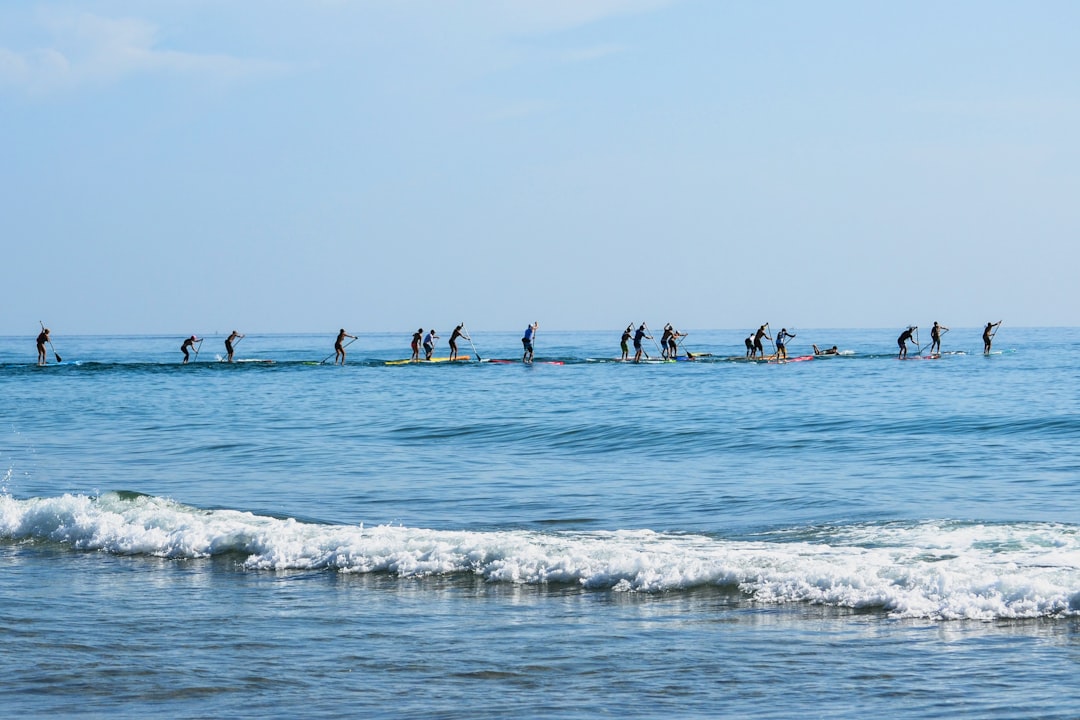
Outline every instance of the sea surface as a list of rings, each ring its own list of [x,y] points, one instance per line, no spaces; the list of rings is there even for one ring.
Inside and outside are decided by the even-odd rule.
[[[1080,329],[1012,328],[1005,324],[985,357],[978,327],[949,331],[940,359],[897,360],[896,330],[797,330],[790,357],[836,344],[844,355],[785,363],[745,362],[742,330],[692,330],[684,342],[697,362],[617,363],[619,332],[538,331],[535,364],[485,362],[521,359],[520,332],[476,332],[460,348],[470,362],[387,366],[385,361],[409,357],[409,334],[357,334],[343,367],[332,365],[333,334],[249,335],[237,344],[237,364],[223,363],[223,335],[207,336],[194,363],[180,365],[180,336],[66,336],[55,330],[47,367],[35,367],[34,334],[0,338],[0,701],[6,717],[339,717],[526,718],[659,717],[846,718],[885,717],[1080,718]]]

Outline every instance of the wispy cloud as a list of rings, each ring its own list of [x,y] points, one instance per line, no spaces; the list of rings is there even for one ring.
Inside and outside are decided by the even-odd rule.
[[[42,17],[41,24],[51,37],[51,46],[21,51],[0,47],[0,85],[13,86],[37,95],[88,85],[105,85],[132,75],[158,73],[209,77],[217,81],[229,81],[283,69],[279,63],[240,58],[224,54],[195,53],[161,47],[159,28],[151,23],[137,18],[107,18],[86,13],[68,15],[54,14]]]

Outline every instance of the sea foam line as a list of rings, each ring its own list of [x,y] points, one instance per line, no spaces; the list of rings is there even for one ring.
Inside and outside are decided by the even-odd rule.
[[[232,510],[204,510],[156,497],[110,493],[95,498],[82,495],[24,499],[0,495],[0,539],[54,541],[80,550],[174,558],[201,558],[233,552],[243,557],[242,567],[253,570],[329,569],[347,573],[385,572],[403,577],[471,573],[490,581],[532,584],[567,583],[590,589],[655,593],[710,585],[737,588],[755,601],[766,603],[809,603],[852,608],[879,608],[896,617],[986,620],[1080,615],[1080,528],[1059,523],[984,524],[936,522],[842,526],[815,533],[813,540],[735,541],[706,536],[635,530],[594,532],[450,531],[394,526],[369,527],[313,524]]]

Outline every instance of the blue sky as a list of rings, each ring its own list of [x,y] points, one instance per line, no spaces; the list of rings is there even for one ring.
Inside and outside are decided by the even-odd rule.
[[[420,326],[513,330],[537,319],[546,329],[619,329],[631,321],[690,328],[751,328],[765,321],[801,327],[975,326],[1004,317],[1011,325],[1080,325],[1076,272],[1080,223],[1080,44],[1080,5],[1070,2],[726,2],[722,0],[364,1],[334,0],[88,0],[51,3],[16,0],[0,4],[0,230],[4,252],[0,334],[32,334],[41,318],[59,334],[188,332],[403,331]]]

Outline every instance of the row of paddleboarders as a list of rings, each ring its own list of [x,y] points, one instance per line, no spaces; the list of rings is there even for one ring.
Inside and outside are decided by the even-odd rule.
[[[908,326],[897,339],[899,349],[898,358],[903,359],[908,356],[907,342],[914,342],[916,348],[922,350],[918,338],[918,326]],[[941,354],[941,337],[950,330],[935,320],[931,329],[931,342],[927,354],[932,356]],[[982,351],[988,355],[991,351],[993,339],[1002,321],[996,323],[988,322],[983,330],[982,337],[984,347]]]
[[[419,362],[422,348],[425,361],[430,361],[437,343],[440,337],[434,328],[426,331],[421,327],[413,334],[410,345],[412,353],[410,360],[414,362]],[[459,359],[458,341],[463,340],[468,341],[471,346],[472,341],[463,322],[455,327],[448,340],[450,361],[455,361]],[[522,336],[523,353],[522,362],[531,364],[534,354],[534,339],[538,330],[538,321],[527,326]],[[342,329],[335,346],[341,353],[341,362],[344,363],[344,349],[339,346],[343,337],[354,337],[349,335]],[[472,352],[476,353],[475,346]]]
[[[770,326],[766,323],[747,336],[744,342],[748,359],[787,358],[787,341],[797,336],[783,327],[773,338],[769,333]],[[644,340],[654,340],[646,323],[642,322],[636,329],[632,323],[627,326],[620,337],[621,361],[628,361],[631,341],[635,352],[633,362],[640,362],[643,356],[648,357],[643,345]],[[436,330],[419,328],[411,338],[412,361],[419,362],[422,349],[425,361],[430,361],[439,338]],[[677,331],[671,324],[666,323],[658,345],[662,359],[674,360],[679,357],[680,341],[689,334]],[[41,330],[36,339],[38,366],[47,364],[48,356],[46,346],[52,349],[56,362],[63,361],[52,345],[50,330],[41,323]],[[347,347],[358,338],[341,328],[334,342],[334,364],[345,364]],[[907,358],[909,341],[921,352],[918,335],[918,326],[910,325],[897,338],[900,359]],[[522,362],[531,364],[534,353],[534,342],[539,326],[536,321],[526,327],[521,340],[523,347]],[[451,361],[459,359],[458,341],[464,340],[473,343],[463,322],[453,329],[448,342]],[[193,335],[183,340],[180,350],[183,355],[182,364],[187,364],[193,356],[196,361],[204,339]],[[941,337],[950,330],[935,320],[931,329],[931,340],[928,355],[941,354]],[[235,346],[246,336],[234,329],[224,341],[226,353],[223,361],[234,362]],[[994,337],[1002,321],[987,323],[982,334],[985,354],[990,354]],[[822,349],[813,344],[814,356],[839,354],[838,346]],[[683,349],[685,358],[691,360],[709,355]],[[772,355],[766,355],[764,344],[766,339],[776,347]]]

